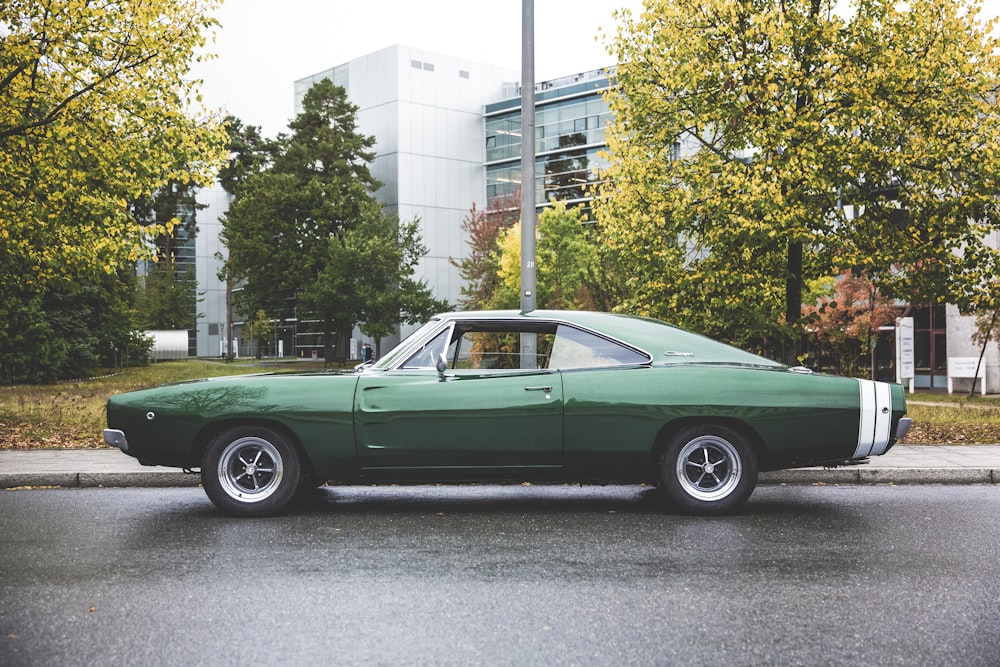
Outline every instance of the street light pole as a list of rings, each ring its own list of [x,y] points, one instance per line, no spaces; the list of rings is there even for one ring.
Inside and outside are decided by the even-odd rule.
[[[522,0],[522,62],[521,95],[521,290],[520,304],[522,313],[533,311],[536,306],[536,246],[535,231],[536,227],[535,198],[535,111],[534,56],[534,0]],[[536,335],[527,333],[521,335],[521,368],[537,368],[535,353]]]

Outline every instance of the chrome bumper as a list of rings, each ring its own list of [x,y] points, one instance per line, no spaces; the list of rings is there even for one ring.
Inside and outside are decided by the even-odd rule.
[[[117,447],[124,452],[128,452],[128,442],[123,431],[116,429],[104,429],[103,434],[105,443],[111,446]]]
[[[898,440],[902,438],[907,434],[910,429],[912,425],[912,418],[902,417],[899,421],[896,432],[896,439]]]

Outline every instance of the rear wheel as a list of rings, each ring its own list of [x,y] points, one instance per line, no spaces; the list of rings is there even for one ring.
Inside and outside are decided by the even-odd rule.
[[[232,516],[267,516],[280,513],[289,503],[298,489],[301,475],[301,467],[296,450],[286,436],[271,428],[260,426],[242,426],[226,430],[212,439],[206,451],[201,471],[203,487],[210,499],[223,512]]]
[[[748,499],[756,485],[757,473],[757,461],[753,450],[741,434],[727,427],[715,425],[699,425],[685,428],[673,436],[661,455],[660,468],[662,487],[672,502],[686,512],[705,515],[725,514],[736,510]]]

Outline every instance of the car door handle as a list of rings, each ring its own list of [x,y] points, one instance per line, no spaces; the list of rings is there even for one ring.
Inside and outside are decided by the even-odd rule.
[[[542,391],[546,393],[551,393],[552,389],[552,386],[529,386],[524,388],[527,391]]]

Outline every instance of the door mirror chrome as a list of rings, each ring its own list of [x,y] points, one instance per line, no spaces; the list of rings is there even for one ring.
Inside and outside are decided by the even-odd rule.
[[[436,366],[437,371],[441,380],[445,380],[445,373],[448,368],[448,363],[446,358],[443,353],[438,355]]]

